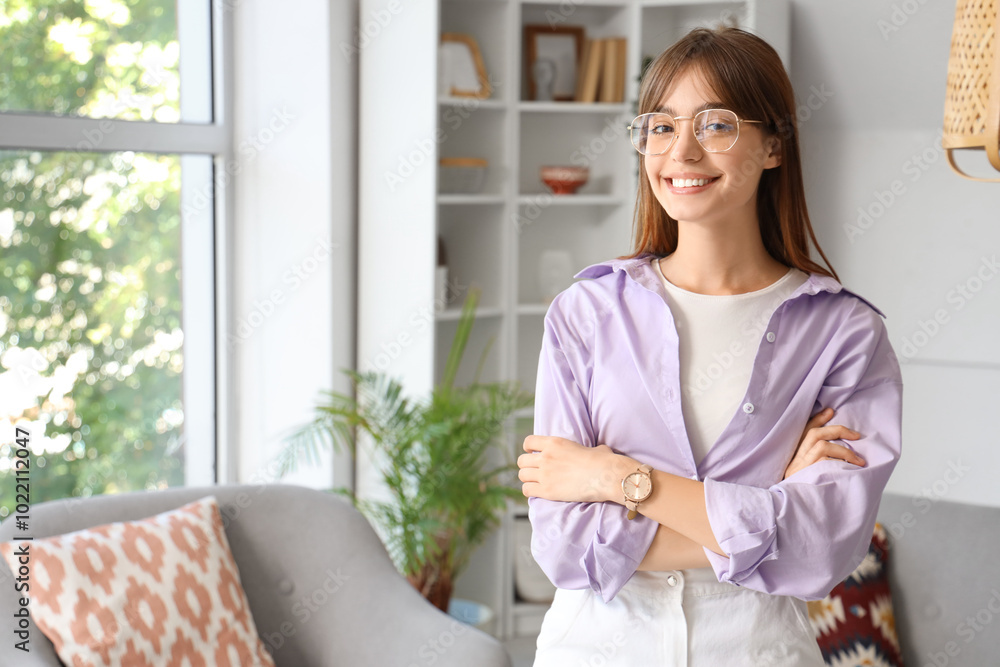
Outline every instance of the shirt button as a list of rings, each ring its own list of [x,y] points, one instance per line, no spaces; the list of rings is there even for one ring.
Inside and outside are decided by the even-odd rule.
[[[767,332],[766,337],[767,341],[772,343],[774,342],[776,337],[774,333],[772,332]]]
[[[750,414],[754,411],[754,407],[753,404],[748,402],[743,405],[743,410],[746,414]]]
[[[672,587],[677,585],[677,578],[676,576],[671,574],[667,578],[666,582],[667,580],[668,585]]]

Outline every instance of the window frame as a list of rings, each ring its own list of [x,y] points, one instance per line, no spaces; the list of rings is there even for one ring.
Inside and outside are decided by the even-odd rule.
[[[185,360],[182,382],[184,413],[185,487],[232,483],[236,481],[237,453],[228,445],[234,424],[233,357],[227,345],[233,304],[227,289],[233,274],[234,182],[233,81],[234,63],[232,2],[216,0],[177,0],[179,46],[181,63],[211,57],[209,69],[186,68],[190,80],[181,79],[182,119],[185,115],[185,91],[197,96],[197,87],[211,92],[210,118],[203,123],[186,121],[170,123],[64,116],[34,112],[0,111],[0,150],[109,153],[124,151],[178,155],[182,163],[182,175],[203,173],[198,183],[212,183],[213,203],[212,207],[184,206],[203,193],[183,183],[192,181],[182,176],[181,195],[182,227],[181,260],[185,270],[182,286],[183,355]],[[208,280],[214,286],[210,291],[203,288]],[[208,440],[213,447],[198,446]],[[212,158],[210,168],[203,156]],[[197,39],[184,40],[186,33]]]

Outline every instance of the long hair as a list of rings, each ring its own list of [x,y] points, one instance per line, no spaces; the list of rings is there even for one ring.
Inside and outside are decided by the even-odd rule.
[[[639,114],[653,112],[676,79],[693,67],[703,74],[719,101],[741,117],[765,121],[760,126],[766,134],[780,138],[781,164],[763,172],[758,186],[756,208],[764,248],[775,260],[803,271],[839,278],[818,243],[808,215],[801,168],[794,92],[778,53],[761,38],[737,28],[725,27],[716,29],[699,28],[690,32],[652,61],[643,76],[639,97]],[[629,259],[648,252],[662,256],[675,251],[678,240],[678,224],[655,198],[644,165],[644,156],[639,155],[639,185],[633,225],[633,253],[618,259]],[[810,259],[809,238],[825,262],[829,270]]]

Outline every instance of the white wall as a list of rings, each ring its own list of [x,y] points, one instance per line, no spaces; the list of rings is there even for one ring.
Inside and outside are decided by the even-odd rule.
[[[422,401],[433,386],[433,270],[436,250],[435,217],[437,146],[437,104],[436,77],[439,15],[436,2],[409,3],[398,0],[361,0],[360,19],[364,34],[360,56],[359,112],[367,127],[391,128],[388,133],[366,133],[359,140],[359,221],[358,253],[360,261],[357,354],[359,370],[381,372],[405,381],[406,392]],[[357,465],[357,492],[364,498],[384,498],[386,492],[380,476],[363,449]],[[404,118],[405,128],[392,132]]]
[[[1000,466],[1000,441],[994,413],[1000,394],[1000,223],[1000,185],[969,182],[950,171],[940,145],[947,67],[955,3],[926,0],[794,0],[792,20],[792,72],[800,104],[815,90],[827,100],[800,114],[808,200],[816,234],[845,285],[870,299],[887,314],[886,325],[904,370],[904,437],[902,458],[889,484],[889,491],[1000,507],[1000,486],[994,481]],[[986,157],[981,153],[961,163],[975,164],[985,173]],[[859,209],[867,210],[870,218],[862,218]]]
[[[269,465],[287,432],[311,419],[320,390],[350,390],[339,369],[354,366],[356,190],[356,56],[346,55],[339,45],[353,43],[357,21],[357,1],[296,0],[293,6],[274,0],[222,3],[235,13],[235,140],[240,171],[235,190],[234,269],[233,299],[236,427],[231,435],[237,457],[228,481],[271,481]],[[352,467],[339,457],[335,467],[329,458],[319,467],[297,473],[285,481],[320,487],[350,483]]]

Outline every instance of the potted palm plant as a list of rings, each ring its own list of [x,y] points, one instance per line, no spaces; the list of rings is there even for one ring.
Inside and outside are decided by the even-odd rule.
[[[513,454],[501,444],[504,424],[514,411],[532,405],[533,395],[523,392],[516,382],[480,383],[482,365],[490,346],[485,349],[471,385],[455,387],[455,378],[473,326],[479,291],[471,289],[462,309],[441,382],[424,402],[405,397],[401,383],[383,373],[343,370],[352,380],[356,396],[326,392],[313,421],[289,438],[280,457],[280,475],[293,470],[300,458],[315,460],[319,447],[348,446],[353,452],[361,434],[371,447],[390,499],[386,500],[360,499],[346,491],[360,511],[378,528],[395,563],[415,588],[440,609],[447,611],[454,583],[477,546],[499,525],[509,499],[523,500],[520,491],[512,484]]]

